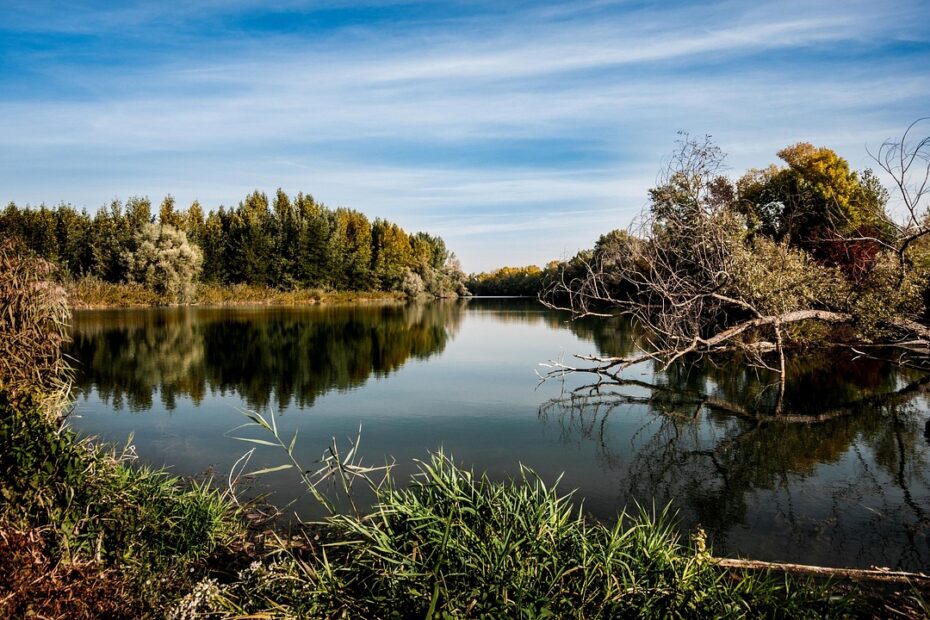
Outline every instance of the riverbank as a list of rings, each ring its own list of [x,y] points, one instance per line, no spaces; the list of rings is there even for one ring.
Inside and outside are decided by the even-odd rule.
[[[404,293],[395,291],[329,291],[321,289],[303,289],[281,290],[271,287],[241,284],[226,286],[210,284],[200,284],[189,305],[307,305],[382,302],[404,302],[407,298]],[[84,278],[65,283],[70,308],[79,309],[134,308],[163,306],[167,305],[162,297],[153,291],[137,284],[115,284],[92,278]]]
[[[130,446],[120,450],[86,442],[34,411],[20,411],[0,404],[0,460],[4,461],[3,501],[0,505],[0,561],[8,569],[0,579],[0,615],[82,618],[110,617],[385,617],[386,610],[401,611],[404,617],[669,617],[922,617],[929,611],[927,595],[905,584],[879,589],[719,565],[699,532],[682,541],[668,512],[638,511],[608,526],[587,519],[571,500],[527,470],[516,480],[501,484],[462,468],[440,453],[433,456],[410,481],[381,486],[372,512],[337,514],[314,526],[270,527],[261,523],[268,515],[243,507],[231,493],[135,464]]]
[[[81,437],[68,426],[70,374],[60,347],[69,316],[62,290],[45,279],[49,265],[0,253],[0,343],[8,344],[10,353],[0,357],[0,566],[0,617],[126,618],[145,617],[581,617],[916,617],[929,611],[927,598],[908,585],[869,597],[856,588],[749,568],[723,566],[713,555],[700,528],[682,539],[668,511],[637,511],[608,524],[591,519],[574,501],[525,467],[503,483],[462,467],[441,453],[431,455],[413,478],[379,479],[383,472],[361,467],[356,446],[342,451],[334,444],[310,470],[298,462],[297,435],[281,435],[276,414],[248,414],[252,424],[237,427],[233,439],[278,449],[279,461],[252,472],[240,461],[245,481],[268,472],[289,473],[331,516],[310,527],[244,506],[227,484],[179,477],[138,464],[132,445],[117,448]],[[332,483],[352,498],[352,483],[371,488],[373,503],[338,511],[323,492]]]

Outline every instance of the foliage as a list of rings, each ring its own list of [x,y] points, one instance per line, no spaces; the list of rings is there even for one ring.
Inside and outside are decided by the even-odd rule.
[[[5,367],[0,392],[0,562],[5,566],[0,582],[0,616],[9,617],[56,611],[68,617],[87,617],[112,608],[114,615],[134,614],[161,596],[157,588],[147,588],[146,580],[157,574],[163,587],[182,587],[194,567],[237,532],[236,512],[228,498],[205,483],[189,486],[163,472],[129,465],[134,455],[127,449],[119,453],[82,441],[65,425],[60,414],[64,407],[62,388],[67,385],[68,370],[60,351],[70,314],[60,289],[51,281],[52,267],[5,242],[0,257],[3,262],[3,342],[10,360],[22,366],[18,371]],[[86,605],[109,595],[117,597],[90,613]],[[44,592],[53,600],[36,599]],[[37,579],[23,579],[42,570]]]
[[[61,404],[67,395],[68,383],[67,368],[61,354],[61,344],[67,340],[67,326],[70,315],[64,289],[52,280],[56,269],[48,262],[34,256],[13,239],[0,240],[0,392],[14,404],[21,401],[38,402],[42,415],[56,417]]]
[[[135,251],[126,254],[125,261],[128,266],[128,275],[130,282],[140,284],[170,302],[187,302],[192,300],[194,293],[194,282],[199,276],[202,265],[202,253],[197,246],[189,243],[186,233],[168,224],[145,224],[135,237]]]
[[[491,272],[486,272],[470,275],[467,284],[468,290],[476,295],[487,296],[494,296],[498,295],[507,296],[513,295],[520,296],[535,296],[543,287],[543,280],[545,273],[540,267],[533,265],[523,267],[502,267]]]
[[[99,597],[113,586],[125,591],[121,603],[137,609],[155,605],[175,587],[182,587],[196,570],[201,570],[210,554],[236,536],[240,528],[234,507],[228,498],[212,488],[208,482],[190,485],[166,473],[132,464],[132,451],[118,453],[78,440],[73,432],[31,410],[0,403],[0,532],[31,540],[31,554],[17,553],[17,547],[0,550],[0,560],[15,573],[29,574],[39,564],[53,562],[58,567],[51,574],[65,573],[63,588],[93,589],[92,597]],[[0,591],[0,610],[15,611],[37,603],[35,585],[15,580],[6,586],[11,592]]]
[[[858,247],[864,245],[874,250],[878,244],[861,241],[851,242],[846,238],[867,236],[886,241],[892,232],[885,213],[888,194],[872,172],[867,170],[861,174],[851,170],[847,161],[828,148],[799,143],[781,150],[777,154],[788,166],[780,168],[774,165],[762,170],[750,170],[737,183],[740,209],[751,217],[765,235],[805,248],[822,259],[832,258],[833,264],[844,265],[852,259],[845,250],[848,245],[852,254],[862,254],[867,249]]]
[[[227,500],[207,484],[195,484],[187,489],[180,479],[161,471],[128,464],[134,459],[131,450],[119,453],[102,449],[78,440],[74,432],[27,409],[0,404],[0,460],[4,472],[0,521],[22,528],[46,528],[54,551],[66,560],[95,559],[108,563],[135,562],[152,569],[201,559],[234,531]]]
[[[924,266],[911,269],[902,275],[900,262],[896,253],[885,251],[877,254],[867,278],[863,278],[852,291],[848,299],[850,311],[856,316],[858,332],[868,341],[881,341],[885,339],[893,339],[900,330],[895,328],[895,321],[902,317],[921,317],[926,311],[924,296],[927,289],[929,270]]]
[[[647,358],[662,359],[668,365],[687,355],[745,351],[758,366],[769,367],[763,356],[768,351],[778,352],[779,394],[785,394],[786,347],[825,341],[897,345],[911,337],[909,348],[923,355],[930,349],[930,330],[919,321],[925,314],[929,277],[926,242],[930,228],[917,220],[918,206],[928,190],[924,165],[930,166],[930,138],[913,145],[903,139],[884,144],[876,160],[900,187],[908,221],[895,224],[885,212],[888,194],[870,171],[858,175],[834,151],[801,143],[778,152],[788,166],[750,171],[735,184],[721,174],[725,154],[708,139],[694,140],[685,134],[658,185],[650,191],[650,208],[627,234],[616,231],[602,238],[582,268],[566,264],[548,286],[542,299],[551,306],[569,308],[577,315],[627,314],[648,330],[642,343],[646,356],[602,360],[601,372],[615,372]]]
[[[745,232],[739,231],[731,241],[731,272],[729,281],[723,290],[729,295],[744,298],[763,315],[777,315],[814,306],[836,307],[843,304],[850,292],[849,284],[836,269],[825,267],[815,262],[809,254],[782,242],[777,242],[763,236],[758,236],[749,241],[744,238]]]
[[[422,278],[418,273],[408,270],[405,274],[401,284],[401,289],[409,298],[414,298],[424,293],[426,288]]]
[[[308,553],[286,548],[240,572],[237,582],[212,588],[211,595],[201,597],[203,608],[240,614],[263,613],[292,617],[496,617],[585,617],[810,617],[841,616],[847,609],[843,600],[830,601],[826,589],[763,575],[735,574],[714,567],[700,534],[693,546],[680,543],[668,512],[622,515],[613,527],[590,522],[571,504],[571,498],[544,484],[531,470],[523,469],[518,479],[500,484],[461,468],[440,453],[420,465],[420,472],[404,490],[387,483],[377,489],[377,504],[370,515],[334,515],[317,531],[322,544]]]
[[[227,286],[241,284],[279,289],[372,290],[400,291],[408,271],[418,274],[430,294],[441,296],[464,295],[464,274],[441,238],[424,233],[409,234],[396,224],[378,218],[372,223],[364,214],[347,208],[330,209],[303,192],[292,198],[279,189],[271,202],[266,195],[255,190],[234,208],[220,207],[207,213],[197,201],[186,210],[178,209],[172,196],[167,196],[159,207],[156,220],[149,199],[131,198],[125,204],[115,201],[92,216],[65,204],[54,208],[21,208],[11,203],[0,215],[0,236],[17,236],[38,255],[62,267],[65,274],[75,279],[90,277],[112,284],[143,280],[128,260],[135,256],[147,228],[155,223],[182,231],[202,252],[201,282]],[[162,288],[172,279],[166,276],[157,281]]]

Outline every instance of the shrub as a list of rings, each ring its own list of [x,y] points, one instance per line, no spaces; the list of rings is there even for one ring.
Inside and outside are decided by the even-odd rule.
[[[200,273],[203,259],[199,247],[189,242],[185,233],[169,225],[145,224],[136,237],[136,250],[125,257],[128,264],[130,279],[153,290],[169,302],[187,302],[192,300],[195,291],[194,284]]]

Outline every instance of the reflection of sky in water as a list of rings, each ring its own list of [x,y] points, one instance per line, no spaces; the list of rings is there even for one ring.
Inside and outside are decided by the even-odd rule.
[[[628,332],[605,332],[602,325],[569,324],[527,301],[474,300],[431,312],[369,308],[349,317],[341,310],[200,310],[78,314],[75,335],[88,334],[76,356],[85,368],[77,383],[85,394],[77,402],[75,427],[119,444],[131,433],[143,462],[169,465],[175,473],[195,475],[211,469],[222,475],[251,446],[228,437],[228,431],[246,420],[238,411],[247,407],[236,381],[249,381],[250,394],[278,403],[275,377],[255,377],[262,372],[296,373],[295,383],[313,396],[312,405],[300,406],[294,397],[277,418],[283,437],[299,429],[298,456],[309,467],[333,437],[347,439],[362,425],[362,452],[368,465],[395,458],[399,478],[413,471],[413,460],[438,447],[497,478],[515,474],[518,462],[530,466],[551,482],[564,471],[563,490],[577,489],[590,513],[608,519],[635,499],[648,504],[673,501],[686,527],[701,523],[714,537],[719,551],[760,558],[825,564],[882,565],[923,568],[930,562],[928,465],[930,452],[921,432],[928,407],[923,399],[815,426],[754,425],[707,411],[692,420],[690,404],[676,416],[660,415],[645,404],[624,404],[606,414],[591,407],[540,409],[540,405],[561,395],[564,386],[554,380],[537,387],[536,364],[559,356],[629,347]],[[711,385],[723,393],[757,393],[762,385],[748,374],[719,369],[685,377],[658,378],[699,388]],[[804,381],[795,402],[818,401],[860,393],[853,385],[824,383],[823,372],[810,371]],[[97,388],[122,381],[120,373],[153,403],[137,412],[101,399]],[[882,368],[855,368],[846,374],[876,390],[893,389],[910,381]],[[289,337],[316,342],[315,359],[305,367],[293,360],[274,359]],[[284,472],[260,480],[282,504],[298,495],[294,473]],[[128,350],[133,355],[174,355],[188,363],[188,376],[173,376],[157,363],[122,357]],[[282,463],[282,455],[272,448],[257,448],[252,468]],[[197,375],[206,386],[197,405],[179,386]],[[312,322],[342,326],[315,341],[302,329]],[[218,355],[234,356],[237,350],[256,357],[227,365],[220,374],[214,364]],[[222,342],[224,321],[237,321],[237,342]],[[629,369],[629,378],[655,379],[650,366]],[[314,515],[305,499],[295,505],[302,515]],[[568,388],[591,380],[588,375],[569,378]],[[171,398],[163,398],[164,382],[174,385]],[[625,393],[647,396],[649,391],[638,387]],[[287,355],[302,355],[300,346],[287,349]],[[154,346],[141,347],[132,340],[145,339]],[[365,355],[382,362],[359,364]],[[141,375],[127,376],[134,364]],[[324,373],[317,365],[333,361]]]

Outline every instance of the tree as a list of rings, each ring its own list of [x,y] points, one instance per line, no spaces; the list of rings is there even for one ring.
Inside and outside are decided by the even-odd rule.
[[[205,219],[202,231],[198,236],[197,241],[202,249],[203,257],[203,280],[207,282],[224,283],[229,281],[226,262],[228,237],[224,223],[228,220],[225,209],[221,206],[217,211],[211,212]]]
[[[189,242],[185,233],[171,226],[150,223],[145,225],[135,238],[136,250],[126,256],[126,260],[131,281],[141,284],[161,295],[169,302],[184,302],[192,300],[195,282],[200,273],[202,265],[202,254],[197,246]]]
[[[811,251],[820,258],[839,264],[844,262],[841,248],[831,247],[831,243],[868,236],[886,240],[891,232],[885,209],[888,194],[869,170],[861,175],[850,169],[848,162],[830,149],[799,142],[778,152],[778,156],[787,163],[786,167],[771,166],[762,170],[750,170],[738,183],[742,211],[754,219],[764,234]]]
[[[408,235],[397,225],[377,218],[372,227],[372,273],[377,285],[384,290],[398,290],[408,270],[412,264],[412,252]]]
[[[376,220],[374,227],[363,213],[348,209],[331,210],[301,192],[292,200],[279,188],[270,209],[267,195],[254,190],[237,207],[206,212],[196,200],[186,211],[176,209],[175,201],[169,194],[159,206],[157,223],[186,232],[188,241],[200,247],[203,254],[203,281],[289,288],[297,286],[362,290],[377,288],[393,290],[399,289],[408,270],[415,271],[432,293],[443,294],[460,289],[463,276],[441,238],[422,233],[411,238],[400,226],[385,220]],[[131,197],[124,205],[115,200],[92,217],[65,204],[55,208],[21,209],[12,203],[0,213],[0,233],[4,237],[19,237],[25,245],[45,259],[62,267],[62,272],[73,277],[93,276],[115,284],[128,280],[126,257],[134,255],[141,230],[155,222],[148,198]]]
[[[341,208],[332,213],[331,226],[330,248],[333,270],[333,286],[338,289],[349,290],[364,290],[373,287],[371,268],[371,226],[364,214],[353,210]]]
[[[912,144],[907,133],[899,140],[886,142],[875,158],[902,190],[907,220],[893,227],[890,241],[875,237],[865,239],[881,246],[861,280],[855,281],[814,254],[791,244],[791,235],[765,235],[752,224],[752,214],[765,211],[745,208],[746,193],[736,199],[717,175],[722,164],[723,152],[685,136],[660,185],[649,192],[653,202],[631,234],[639,239],[634,243],[620,244],[620,254],[595,253],[582,276],[572,275],[566,268],[541,296],[545,304],[571,310],[576,316],[625,314],[647,329],[640,356],[596,359],[595,371],[619,378],[618,371],[640,361],[659,360],[667,368],[686,356],[711,356],[741,351],[781,377],[776,411],[780,414],[786,379],[786,351],[803,339],[806,325],[846,326],[848,334],[833,333],[832,343],[844,342],[850,346],[880,345],[904,351],[895,361],[930,365],[930,329],[918,321],[925,311],[921,293],[928,276],[908,257],[909,247],[930,233],[927,223],[917,217],[930,175],[930,138]],[[820,150],[801,145],[783,155],[792,166],[791,175],[801,171],[797,187],[805,186],[808,198],[819,195],[822,206],[844,210],[849,217],[866,217],[852,198],[863,185],[844,165]],[[813,211],[783,220],[792,226]],[[629,293],[618,297],[614,292],[619,282]],[[827,187],[826,178],[839,179],[834,187]],[[776,353],[775,364],[770,366],[770,351]],[[864,239],[843,237],[842,242]]]
[[[273,217],[272,234],[274,238],[274,250],[272,258],[272,281],[275,286],[287,288],[292,288],[298,281],[296,270],[296,261],[299,253],[300,231],[300,224],[297,211],[285,192],[278,188],[273,205]]]
[[[185,217],[183,213],[176,210],[175,204],[175,200],[170,194],[165,197],[160,206],[159,210],[158,223],[161,225],[167,225],[180,230],[184,230],[185,221]]]
[[[295,206],[300,222],[298,241],[296,267],[297,279],[306,287],[332,287],[332,276],[333,256],[330,251],[331,245],[331,222],[325,209],[315,201],[312,196],[299,193],[295,199]]]

